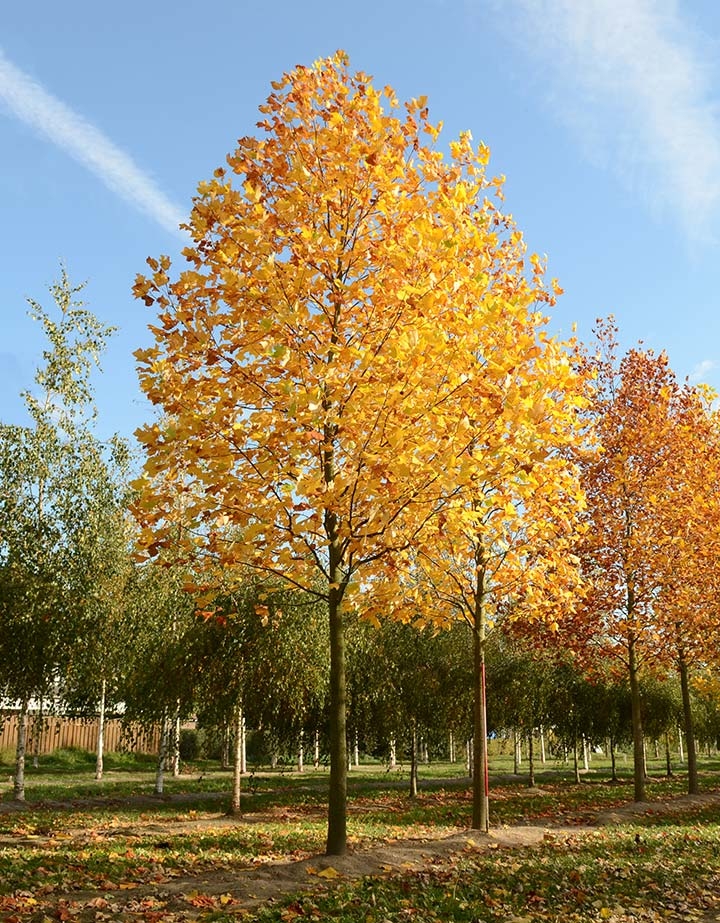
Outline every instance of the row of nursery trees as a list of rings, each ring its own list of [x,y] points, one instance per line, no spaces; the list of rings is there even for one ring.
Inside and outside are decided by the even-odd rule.
[[[22,706],[61,687],[65,695],[125,701],[128,715],[172,716],[191,707],[269,728],[312,732],[326,721],[330,771],[327,852],[345,851],[348,738],[379,727],[384,741],[401,737],[401,727],[456,728],[474,741],[473,827],[488,827],[487,721],[508,691],[487,666],[494,636],[547,668],[553,690],[615,680],[626,687],[632,728],[635,799],[645,798],[643,689],[678,672],[691,792],[697,789],[691,686],[701,678],[709,691],[717,668],[718,419],[710,391],[677,382],[666,358],[639,346],[619,357],[612,322],[600,323],[592,347],[550,337],[546,312],[561,292],[502,209],[502,179],[487,174],[489,151],[465,133],[442,154],[424,97],[400,106],[390,86],[379,91],[340,54],[283,75],[261,110],[259,137],[245,137],[210,180],[201,184],[188,221],[184,271],[174,272],[169,258],[149,259],[150,275],[136,279],[135,294],[157,312],[153,345],[136,353],[142,387],[160,414],[137,433],[145,455],[143,474],[127,486],[128,453],[119,439],[103,445],[95,435],[88,376],[110,332],[79,305],[66,278],[55,288],[58,320],[33,306],[50,342],[34,393],[26,395],[30,425],[1,428],[0,629],[6,693]],[[578,690],[560,717],[529,712],[522,725],[564,724],[580,710]],[[398,679],[417,654],[417,700]],[[528,680],[509,683],[514,701],[535,699]]]

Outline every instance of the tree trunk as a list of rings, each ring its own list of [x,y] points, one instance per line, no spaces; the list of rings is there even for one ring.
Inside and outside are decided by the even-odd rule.
[[[106,680],[102,679],[101,692],[99,703],[98,734],[96,752],[96,766],[95,777],[97,781],[103,779],[104,765],[104,746],[105,724],[106,700]]]
[[[359,749],[359,742],[357,730],[354,735],[353,742],[353,763],[356,768],[360,766]]]
[[[30,735],[32,754],[32,765],[34,769],[39,769],[39,760],[41,741],[45,723],[45,720],[42,709],[42,702],[40,708],[35,715],[31,725],[32,729]]]
[[[169,724],[168,719],[164,717],[162,721],[155,782],[155,795],[162,795],[164,790],[164,779],[165,767],[168,749],[168,740]]]
[[[474,776],[473,753],[473,738],[467,740],[465,745],[466,753],[466,766],[468,777],[472,780]]]
[[[573,738],[573,762],[575,783],[580,785],[581,779],[579,766],[578,745],[578,740],[577,733],[574,731]]]
[[[452,765],[456,762],[455,751],[455,741],[454,736],[452,731],[450,731],[448,739],[448,751],[449,761]]]
[[[586,738],[583,734],[582,739],[583,767],[586,773],[589,772],[589,764],[588,743]]]
[[[332,585],[329,594],[330,656],[330,770],[326,854],[333,856],[345,855],[347,846],[347,775],[345,639],[340,594]],[[330,545],[330,563],[331,584],[338,584],[340,577],[336,546]]]
[[[13,797],[15,801],[21,802],[25,802],[25,763],[28,728],[28,700],[26,699],[22,702],[20,711],[18,715],[18,726],[16,752]]]
[[[180,773],[180,733],[181,727],[180,704],[178,701],[173,721],[172,738],[172,771],[173,777],[179,777]]]
[[[477,595],[473,637],[475,692],[474,707],[473,750],[473,801],[472,828],[487,832],[489,827],[488,769],[487,760],[487,726],[485,676],[485,616],[481,597]]]
[[[235,710],[234,717],[234,741],[233,782],[231,804],[229,813],[235,816],[241,816],[241,787],[242,765],[243,733],[243,726],[244,718],[242,706],[238,704]]]
[[[240,766],[241,774],[247,773],[247,729],[244,710],[242,710],[241,731],[241,737]]]
[[[611,780],[616,783],[618,780],[616,765],[616,759],[615,742],[613,737],[611,735],[609,742],[609,748],[611,763]]]
[[[686,740],[688,773],[688,794],[694,795],[699,793],[699,787],[696,745],[690,693],[687,661],[682,649],[679,656],[679,668],[681,683],[684,727]]]
[[[221,767],[221,769],[226,770],[230,768],[230,743],[231,729],[229,724],[226,721],[223,726],[222,733]]]
[[[521,739],[517,729],[513,728],[514,765],[514,774],[519,775],[522,761],[521,748]]]
[[[396,742],[394,737],[390,739],[389,746],[389,769],[395,769],[397,764],[396,747]]]
[[[534,743],[532,729],[528,736],[528,786],[532,788],[535,787],[535,775],[534,752]]]
[[[304,773],[304,737],[302,729],[299,733],[298,749],[297,758],[297,769],[299,773]]]
[[[411,735],[410,760],[410,797],[413,798],[417,796],[418,790],[418,745],[416,728],[413,722]]]
[[[670,738],[669,731],[665,731],[665,751],[666,771],[666,775],[669,779],[673,776],[673,772],[671,758],[670,742]]]
[[[628,663],[631,699],[633,742],[634,774],[634,799],[636,803],[645,801],[645,775],[644,742],[642,723],[639,678],[635,646],[635,641],[631,640],[628,647],[629,659]]]
[[[684,755],[683,743],[682,734],[682,730],[678,727],[678,744],[679,762],[683,763],[685,758]]]
[[[313,764],[315,769],[318,769],[320,764],[320,734],[318,729],[316,727],[314,734],[314,741]]]
[[[540,726],[540,744],[541,758],[541,762],[543,766],[546,764],[546,751],[545,738],[544,727]]]

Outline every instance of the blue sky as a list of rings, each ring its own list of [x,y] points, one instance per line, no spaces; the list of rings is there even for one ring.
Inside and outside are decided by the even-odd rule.
[[[26,315],[28,296],[49,305],[48,287],[63,260],[73,281],[87,280],[86,302],[101,319],[119,327],[96,383],[101,433],[129,434],[151,414],[137,388],[132,351],[148,342],[152,312],[132,298],[130,285],[149,255],[177,254],[184,244],[174,225],[187,214],[197,182],[209,177],[241,136],[252,133],[271,81],[293,67],[345,49],[354,68],[370,73],[379,85],[392,84],[401,99],[427,94],[433,121],[444,120],[441,146],[466,129],[492,149],[491,171],[506,174],[506,203],[532,250],[547,255],[550,274],[558,277],[566,293],[553,311],[552,328],[566,335],[576,321],[580,337],[588,340],[595,318],[614,313],[625,345],[641,339],[655,350],[665,349],[677,374],[720,387],[720,9],[716,0],[474,0],[278,0],[271,4],[218,0],[206,9],[187,0],[101,4],[94,0],[29,0],[5,6],[0,37],[0,200],[3,209],[0,236],[0,421],[22,422],[21,389],[30,386],[43,344],[39,329]]]

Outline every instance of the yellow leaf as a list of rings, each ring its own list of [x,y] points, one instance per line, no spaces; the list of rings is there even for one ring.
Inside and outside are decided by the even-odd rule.
[[[328,866],[317,873],[318,877],[321,877],[327,879],[335,879],[341,877],[341,873],[331,866]]]

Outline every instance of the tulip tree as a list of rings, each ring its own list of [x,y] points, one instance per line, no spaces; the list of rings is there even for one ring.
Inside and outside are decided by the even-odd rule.
[[[668,546],[662,587],[653,605],[658,622],[658,628],[669,641],[669,657],[677,667],[681,681],[684,727],[687,744],[688,794],[699,794],[699,788],[691,692],[691,673],[716,659],[720,634],[720,620],[717,615],[720,590],[716,563],[720,549],[718,545],[718,518],[720,514],[720,492],[714,471],[717,466],[720,433],[717,411],[712,408],[717,396],[710,388],[685,386],[678,390],[676,401],[678,406],[672,431],[672,451],[669,456],[667,486],[658,502],[663,534],[673,536],[673,541]]]
[[[572,609],[580,586],[578,559],[572,552],[585,502],[576,467],[568,461],[568,451],[584,441],[578,411],[587,403],[585,378],[577,372],[572,357],[572,344],[561,344],[546,336],[541,315],[515,308],[516,335],[502,344],[506,377],[492,387],[493,412],[478,413],[463,460],[470,477],[463,478],[410,552],[416,567],[415,597],[417,607],[432,618],[464,619],[472,630],[475,684],[473,828],[488,830],[488,809],[484,654],[487,632],[499,614],[508,613],[510,617],[540,621],[553,630],[564,613]]]
[[[701,473],[696,462],[702,456],[700,442],[708,428],[701,426],[702,404],[698,394],[678,384],[665,355],[638,348],[631,349],[618,361],[616,357],[615,327],[605,322],[598,328],[599,349],[587,361],[595,376],[597,385],[591,412],[602,451],[583,460],[583,484],[588,497],[587,530],[578,548],[590,586],[568,643],[579,644],[616,663],[629,685],[632,708],[635,801],[645,801],[645,780],[640,682],[644,672],[651,672],[699,634],[691,625],[688,593],[693,573],[693,531],[702,520],[695,515],[704,504],[693,501],[692,494],[700,488]]]
[[[330,630],[331,771],[327,852],[340,855],[346,848],[346,740],[343,612],[355,607],[371,619],[394,612],[402,552],[414,544],[460,482],[471,478],[481,452],[467,453],[502,415],[532,416],[543,409],[521,379],[528,375],[538,383],[545,374],[542,355],[518,368],[518,351],[535,349],[536,302],[553,300],[543,287],[543,263],[534,256],[527,264],[522,236],[496,205],[503,179],[487,175],[488,149],[465,133],[444,154],[435,147],[441,127],[430,122],[424,96],[400,106],[390,86],[378,91],[366,74],[350,72],[346,55],[341,53],[284,75],[262,108],[258,137],[244,137],[209,181],[201,183],[187,226],[192,243],[183,251],[187,267],[175,273],[168,257],[148,260],[152,272],[136,281],[135,294],[156,309],[155,344],[138,352],[142,388],[164,416],[139,432],[148,456],[137,511],[144,527],[141,539],[151,552],[176,539],[175,496],[184,496],[182,537],[194,556],[228,572],[239,566],[282,580],[327,601]],[[512,433],[487,448],[501,468],[513,450]]]

